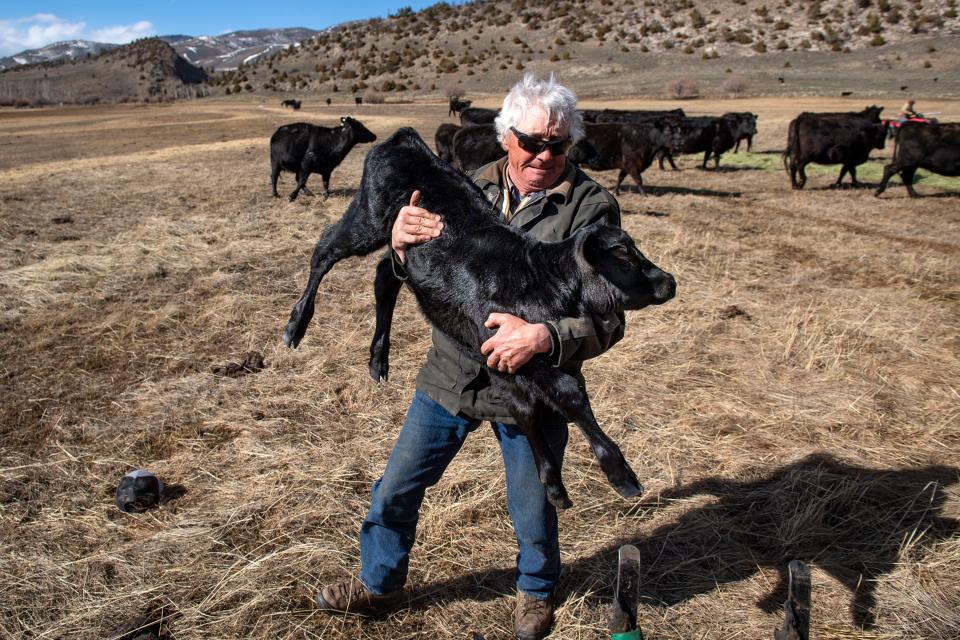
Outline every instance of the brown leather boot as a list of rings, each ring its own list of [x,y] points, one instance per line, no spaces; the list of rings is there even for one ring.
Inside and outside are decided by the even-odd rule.
[[[353,577],[347,581],[340,583],[323,587],[314,599],[318,608],[325,611],[348,613],[368,617],[378,617],[386,614],[399,603],[403,596],[403,589],[399,589],[390,593],[382,595],[373,594],[357,579]]]
[[[541,600],[522,592],[518,592],[516,608],[514,612],[514,631],[517,638],[521,640],[540,640],[548,635],[553,624],[553,614],[554,608],[552,596]]]

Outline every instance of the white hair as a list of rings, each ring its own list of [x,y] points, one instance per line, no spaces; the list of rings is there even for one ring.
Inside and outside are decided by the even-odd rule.
[[[575,93],[557,82],[556,77],[552,72],[547,80],[538,79],[532,72],[527,72],[519,82],[514,85],[504,99],[501,110],[495,121],[497,132],[501,141],[506,142],[507,130],[521,121],[531,106],[538,106],[544,109],[548,116],[548,126],[568,129],[571,139],[576,140],[583,136],[584,129],[581,115],[576,111],[577,99]]]

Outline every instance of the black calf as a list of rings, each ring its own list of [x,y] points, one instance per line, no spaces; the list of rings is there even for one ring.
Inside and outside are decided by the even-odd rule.
[[[441,159],[451,164],[454,160],[453,151],[453,140],[456,133],[463,128],[459,125],[448,123],[444,123],[438,126],[435,136],[435,146],[437,154]]]
[[[286,345],[297,347],[313,315],[316,292],[325,274],[341,259],[367,254],[387,245],[398,210],[409,201],[413,190],[421,190],[421,206],[442,214],[445,227],[440,237],[406,250],[407,281],[429,322],[459,344],[464,355],[487,366],[479,347],[494,333],[483,324],[491,312],[507,312],[531,322],[640,308],[668,301],[675,293],[675,279],[646,259],[620,227],[596,224],[580,230],[563,242],[542,242],[504,223],[474,183],[432,154],[413,129],[403,128],[368,153],[359,190],[341,220],[324,230],[312,255],[309,283],[292,311],[283,336]],[[643,489],[616,444],[602,431],[592,412],[587,394],[576,379],[537,355],[512,376],[487,368],[492,383],[530,442],[540,477],[551,503],[563,509],[571,505],[561,479],[560,468],[543,439],[537,416],[555,410],[580,427],[611,484],[625,497],[637,496]],[[376,380],[387,378],[390,324],[401,283],[393,274],[389,250],[378,266],[376,279],[377,327],[371,346],[370,373]]]
[[[320,173],[323,179],[324,197],[329,197],[329,181],[332,171],[339,165],[355,144],[375,141],[377,137],[358,121],[348,117],[343,117],[341,127],[331,128],[302,122],[281,126],[272,136],[270,142],[272,194],[278,198],[277,183],[281,170],[291,171],[296,174],[297,186],[288,198],[292,202],[302,190],[309,195],[314,195],[305,185],[310,173]]]

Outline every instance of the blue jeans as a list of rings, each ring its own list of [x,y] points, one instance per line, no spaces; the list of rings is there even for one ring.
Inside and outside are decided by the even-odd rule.
[[[407,578],[409,554],[414,542],[420,507],[427,487],[435,485],[470,433],[482,422],[461,414],[454,416],[424,393],[417,390],[382,476],[372,487],[370,510],[360,529],[361,582],[373,593],[381,595],[402,588]],[[542,600],[552,592],[561,572],[556,509],[548,502],[539,479],[529,443],[516,425],[491,423],[500,446],[506,473],[507,505],[518,543],[516,584],[519,590]],[[560,463],[567,441],[567,423],[555,416],[550,423],[542,424],[547,443]]]

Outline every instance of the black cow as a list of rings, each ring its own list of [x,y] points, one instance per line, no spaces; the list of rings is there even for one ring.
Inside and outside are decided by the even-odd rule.
[[[901,125],[894,151],[892,162],[885,167],[880,184],[876,192],[877,197],[884,192],[891,177],[898,173],[910,196],[917,197],[912,185],[915,172],[919,167],[941,175],[955,177],[960,176],[960,123],[935,124],[907,122]]]
[[[686,117],[685,112],[680,108],[669,110],[623,110],[605,109],[600,111],[596,114],[594,122],[598,124],[611,123],[631,123],[635,124],[648,122],[665,118],[676,121],[676,119]]]
[[[645,258],[625,231],[615,226],[597,224],[581,229],[563,242],[543,242],[500,220],[500,215],[477,186],[431,152],[413,129],[403,128],[368,153],[359,190],[341,219],[323,231],[312,255],[309,282],[292,311],[283,336],[286,346],[298,346],[313,315],[316,293],[325,274],[343,258],[368,254],[387,245],[399,208],[408,203],[414,190],[422,192],[421,206],[441,214],[445,225],[441,236],[405,251],[406,280],[428,321],[457,343],[464,357],[487,366],[479,346],[494,333],[483,324],[491,312],[506,312],[536,323],[559,317],[580,317],[660,304],[675,296],[675,279]],[[551,503],[562,509],[572,505],[561,480],[560,469],[538,427],[538,416],[553,410],[581,428],[609,481],[624,498],[638,495],[643,489],[616,444],[602,430],[593,415],[585,389],[574,378],[538,354],[511,376],[487,367],[493,390],[505,400],[515,420],[530,442],[539,475]],[[390,250],[378,264],[375,286],[378,322],[371,347],[370,374],[376,380],[387,379],[391,318],[402,283],[394,274]]]
[[[603,110],[597,109],[578,109],[578,114],[579,113],[584,124],[591,123],[596,123],[596,119]]]
[[[280,126],[272,136],[270,142],[271,174],[273,197],[279,197],[276,186],[281,170],[291,171],[296,174],[297,186],[288,198],[292,202],[302,189],[309,195],[314,195],[305,187],[307,179],[311,173],[321,173],[324,186],[324,197],[329,197],[329,181],[332,171],[339,165],[350,150],[358,143],[368,143],[376,140],[376,136],[357,120],[349,117],[342,117],[340,127],[331,128],[303,122]]]
[[[361,96],[355,96],[355,105],[359,106],[362,105],[363,100]]]
[[[460,113],[460,117],[461,125],[466,126],[485,124],[492,124],[499,113],[499,111],[491,109],[474,107],[464,109]]]
[[[818,112],[814,113],[808,112],[803,112],[806,114],[815,115],[822,118],[839,118],[844,119],[852,117],[863,119],[869,122],[880,123],[882,122],[880,115],[884,107],[875,105],[871,105],[858,112]]]
[[[840,174],[834,185],[839,187],[845,174],[849,171],[853,186],[859,186],[856,177],[856,166],[866,162],[872,149],[884,149],[887,130],[886,125],[858,115],[828,114],[817,114],[804,112],[789,123],[787,147],[783,154],[784,166],[790,176],[792,189],[802,189],[806,182],[805,166],[811,162],[821,164],[842,164]]]
[[[732,136],[735,143],[734,149],[734,153],[738,152],[741,141],[747,140],[747,151],[752,150],[752,138],[757,132],[757,115],[749,112],[728,112],[720,116],[729,121]]]
[[[671,125],[660,126],[650,123],[643,124],[585,124],[585,137],[577,142],[568,152],[568,160],[594,170],[620,169],[615,188],[615,194],[619,194],[620,186],[627,173],[635,180],[639,194],[645,195],[641,175],[661,152],[670,151],[679,141],[677,129]]]
[[[281,106],[286,107],[290,107],[295,111],[300,109],[302,104],[300,100],[288,99],[281,102]]]
[[[453,139],[455,134],[463,128],[459,125],[448,123],[444,123],[439,126],[435,135],[435,145],[438,156],[443,160],[449,163],[453,163],[454,159],[453,152]]]
[[[677,122],[680,140],[676,153],[704,153],[701,168],[706,169],[709,158],[713,156],[716,170],[718,168],[721,154],[730,150],[734,147],[734,138],[731,123],[726,118],[713,116],[681,117]],[[673,169],[678,169],[673,158],[674,153],[661,153],[658,161],[659,167],[663,170],[665,158],[669,162]]]
[[[452,140],[452,146],[453,166],[466,173],[474,170],[506,155],[506,151],[502,146],[494,124],[484,124],[464,127],[455,134]]]
[[[471,100],[461,100],[455,96],[451,96],[449,100],[448,116],[455,115],[459,115],[461,111],[471,106]]]

